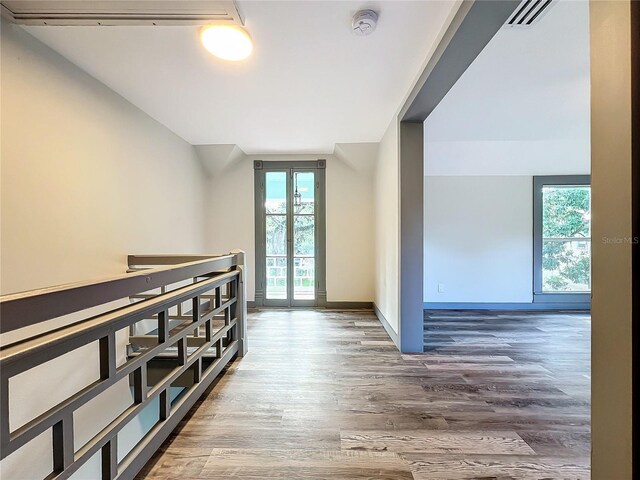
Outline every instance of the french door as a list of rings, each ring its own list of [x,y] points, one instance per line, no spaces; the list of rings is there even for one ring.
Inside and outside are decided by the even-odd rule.
[[[303,306],[323,306],[326,302],[325,275],[325,223],[324,202],[325,160],[307,162],[272,162],[254,161],[255,176],[256,218],[256,305],[288,307]]]

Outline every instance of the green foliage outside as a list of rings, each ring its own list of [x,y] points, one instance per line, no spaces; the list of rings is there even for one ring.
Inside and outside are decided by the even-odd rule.
[[[542,256],[543,278],[543,291],[588,291],[590,287],[590,212],[590,187],[544,187],[543,192],[543,249]]]
[[[294,256],[315,256],[315,242],[314,219],[312,215],[294,215],[294,233],[293,237],[294,243]],[[286,215],[268,215],[266,223],[266,249],[267,255],[286,255],[287,241]],[[294,285],[298,287],[307,287],[313,289],[315,284],[314,263],[313,259],[295,259],[294,264]],[[267,267],[267,281],[269,286],[286,288],[286,262],[283,258],[281,262],[270,261],[274,264]],[[313,203],[303,202],[303,206],[295,207],[295,213],[313,213]],[[285,210],[284,201],[280,212]]]
[[[302,255],[309,256],[313,256],[315,248],[314,233],[314,220],[313,216],[294,216],[294,256]],[[266,225],[266,246],[267,256],[272,255],[286,255],[286,242],[287,236],[286,232],[287,228],[285,215],[268,215]]]

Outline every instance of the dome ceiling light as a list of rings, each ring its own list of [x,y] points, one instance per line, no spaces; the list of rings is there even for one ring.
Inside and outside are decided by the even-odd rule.
[[[240,27],[227,25],[210,25],[201,30],[200,36],[203,46],[213,55],[226,61],[240,61],[249,57],[253,50],[253,42],[247,31]]]

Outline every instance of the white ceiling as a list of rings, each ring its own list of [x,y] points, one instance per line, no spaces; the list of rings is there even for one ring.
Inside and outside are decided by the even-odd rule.
[[[458,175],[507,174],[511,175],[588,173],[590,166],[590,109],[589,10],[588,1],[556,0],[532,27],[503,27],[482,51],[425,122],[425,172],[430,175]]]
[[[376,2],[308,1],[276,2],[239,1],[239,6],[255,44],[254,56],[242,63],[232,64],[213,58],[200,46],[196,27],[25,27],[32,34],[192,144],[236,144],[247,153],[299,152],[328,153],[333,151],[335,143],[378,142],[415,78],[450,13],[458,4],[452,1],[384,1]],[[371,36],[359,37],[351,34],[350,21],[356,10],[373,7],[380,12],[378,28]]]

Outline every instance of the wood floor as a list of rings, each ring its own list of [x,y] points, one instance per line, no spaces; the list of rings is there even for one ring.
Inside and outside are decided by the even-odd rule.
[[[585,479],[589,478],[590,425],[589,416],[590,353],[589,348],[590,322],[587,314],[507,314],[426,312],[425,317],[425,355],[400,355],[372,312],[271,311],[251,314],[249,356],[234,362],[137,478],[150,480],[219,479],[417,479]]]

